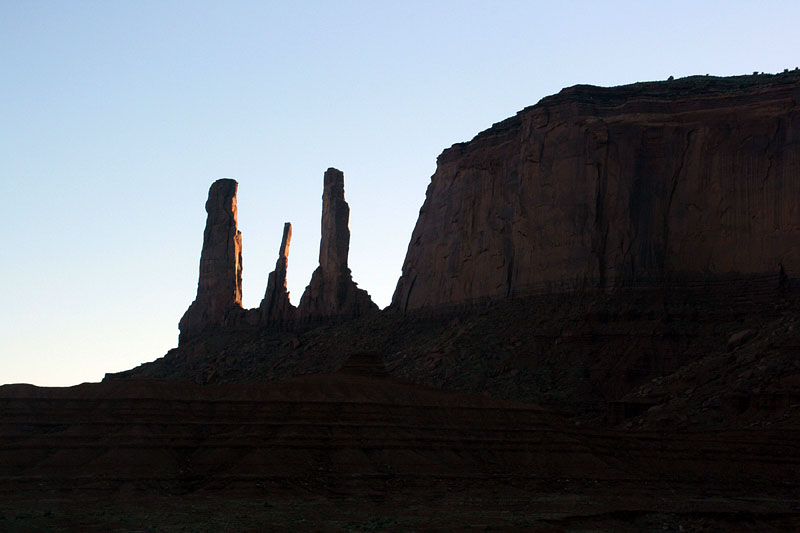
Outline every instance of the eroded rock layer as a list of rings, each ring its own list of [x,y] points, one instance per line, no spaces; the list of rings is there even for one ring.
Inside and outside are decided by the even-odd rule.
[[[300,319],[312,319],[334,317],[356,317],[378,309],[366,291],[358,288],[352,277],[348,264],[350,234],[349,229],[349,207],[344,197],[344,176],[342,172],[330,167],[324,174],[323,207],[319,267],[312,273],[312,278],[301,299],[298,309]]]
[[[800,72],[779,75],[718,78],[704,76],[610,88],[575,86],[550,97],[441,154],[413,233],[392,304],[403,310],[465,303],[479,299],[495,300],[531,292],[557,292],[587,287],[612,288],[631,283],[714,276],[744,276],[767,273],[795,276],[800,272]]]
[[[219,179],[211,185],[205,207],[208,214],[204,235],[200,264],[197,296],[180,321],[179,326],[182,337],[195,334],[210,326],[222,326],[241,315],[242,289],[242,248],[241,233],[237,227],[237,203],[236,196],[238,185],[236,181],[231,179]]]

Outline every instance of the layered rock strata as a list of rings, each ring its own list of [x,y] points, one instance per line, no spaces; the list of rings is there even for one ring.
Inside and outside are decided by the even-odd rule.
[[[676,279],[742,277],[764,273],[796,276],[800,271],[800,72],[777,75],[716,78],[705,76],[611,88],[577,86],[565,89],[441,154],[413,233],[392,304],[402,310],[454,305],[484,299],[496,300],[530,292],[560,292],[589,287],[611,289],[630,284]]]
[[[237,203],[236,196],[238,185],[236,181],[231,179],[219,179],[211,185],[205,207],[208,214],[204,234],[200,263],[197,296],[178,323],[182,337],[199,333],[208,327],[223,326],[237,319],[242,310],[242,246],[241,233],[237,227]]]
[[[350,236],[349,225],[349,207],[344,197],[344,174],[335,168],[329,168],[324,175],[323,205],[319,267],[314,271],[312,278],[301,299],[298,309],[300,319],[310,319],[334,317],[355,317],[378,309],[366,291],[358,288],[352,277],[348,262]]]
[[[274,271],[269,274],[265,296],[260,305],[260,318],[262,323],[269,323],[273,321],[287,321],[296,319],[296,309],[290,302],[289,293],[287,289],[287,278],[288,258],[292,232],[291,223],[286,222],[284,226],[283,235],[279,251],[279,255]]]

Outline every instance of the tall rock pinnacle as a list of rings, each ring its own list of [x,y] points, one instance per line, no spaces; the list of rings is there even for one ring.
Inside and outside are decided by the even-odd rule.
[[[320,263],[302,297],[298,308],[301,319],[333,317],[350,317],[359,316],[378,309],[366,291],[358,288],[352,278],[348,263],[350,234],[348,225],[349,221],[349,207],[344,198],[344,176],[342,172],[330,167],[324,174],[323,206],[320,253],[319,259]]]
[[[323,271],[330,273],[337,272],[343,272],[348,269],[348,260],[350,236],[349,225],[349,206],[344,198],[344,174],[337,169],[329,168],[324,175],[323,207],[319,264]]]
[[[208,214],[204,234],[200,263],[198,287],[196,299],[189,307],[179,323],[181,337],[198,333],[208,326],[224,326],[241,309],[242,297],[242,252],[241,233],[237,227],[237,203],[236,196],[238,185],[236,181],[231,179],[219,179],[211,185],[205,207]]]
[[[291,305],[287,288],[287,278],[288,258],[292,232],[291,223],[286,222],[284,226],[283,235],[279,251],[279,255],[274,271],[269,274],[265,296],[260,305],[260,317],[262,322],[266,322],[278,320],[283,321],[295,319],[296,308]]]

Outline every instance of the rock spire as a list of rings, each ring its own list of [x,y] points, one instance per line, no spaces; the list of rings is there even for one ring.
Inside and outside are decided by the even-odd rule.
[[[350,236],[349,225],[349,206],[344,198],[344,174],[337,169],[329,168],[324,175],[323,206],[319,266],[328,273],[348,271],[348,260]]]
[[[353,318],[378,309],[366,291],[358,288],[348,267],[349,240],[349,207],[344,198],[344,174],[340,171],[329,167],[324,176],[322,231],[318,268],[314,272],[297,308],[290,303],[287,282],[288,258],[292,234],[292,223],[285,223],[275,270],[269,274],[265,295],[259,307],[246,310],[242,309],[242,249],[241,234],[237,228],[237,182],[231,179],[221,179],[212,184],[206,204],[207,219],[201,256],[197,296],[180,321],[180,342],[219,328],[252,328],[290,325],[296,321],[306,322],[321,319]]]
[[[242,292],[242,248],[241,233],[237,227],[237,201],[236,196],[238,183],[231,179],[219,179],[211,185],[205,207],[208,214],[204,234],[200,263],[197,296],[180,321],[179,326],[181,337],[193,335],[208,327],[224,326],[241,312]]]
[[[286,321],[295,319],[296,308],[290,302],[287,287],[287,278],[288,258],[293,226],[287,221],[284,226],[283,235],[275,268],[269,275],[265,296],[260,305],[260,321],[266,323],[273,321]]]
[[[359,316],[378,309],[366,291],[359,289],[353,280],[348,264],[350,234],[349,229],[349,207],[344,197],[344,173],[334,168],[329,168],[324,175],[323,206],[319,266],[314,272],[310,283],[303,294],[298,308],[301,319],[309,319],[331,317],[350,317]]]

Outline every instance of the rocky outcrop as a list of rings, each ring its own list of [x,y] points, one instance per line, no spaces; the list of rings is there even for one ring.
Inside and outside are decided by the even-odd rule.
[[[794,278],[800,270],[800,72],[769,76],[718,78],[704,76],[610,88],[575,86],[550,97],[441,154],[416,223],[392,304],[402,310],[458,304],[483,299],[496,300],[530,292],[560,292],[589,287],[611,290],[624,285],[678,279],[738,276],[780,272]]]
[[[365,290],[359,289],[353,280],[348,264],[350,234],[349,227],[349,207],[344,197],[344,176],[342,172],[330,167],[324,174],[323,207],[319,267],[314,271],[312,278],[301,299],[298,309],[300,319],[312,319],[334,317],[355,317],[378,309]]]
[[[203,332],[224,328],[229,331],[276,326],[283,327],[290,326],[299,320],[306,322],[322,319],[353,318],[378,309],[365,290],[359,289],[353,280],[348,264],[349,242],[349,207],[344,198],[344,177],[341,171],[331,168],[325,172],[323,198],[322,237],[320,249],[320,266],[316,269],[297,309],[290,302],[287,284],[288,255],[292,234],[292,225],[286,222],[275,270],[269,274],[265,296],[258,308],[246,310],[242,309],[242,256],[241,233],[237,230],[236,181],[222,178],[212,185],[206,205],[208,214],[201,257],[197,297],[180,321],[180,343]]]
[[[269,323],[273,321],[287,321],[295,319],[296,308],[290,303],[289,294],[287,290],[287,278],[288,258],[292,232],[291,223],[287,222],[284,226],[283,235],[279,251],[279,255],[274,271],[269,274],[266,292],[265,296],[260,305],[260,318],[262,323]]]
[[[226,325],[240,316],[242,297],[242,248],[241,233],[237,227],[237,182],[231,179],[219,179],[211,185],[205,207],[208,214],[204,234],[200,263],[197,296],[180,321],[179,326],[182,338],[196,334],[209,327],[216,327]]]

